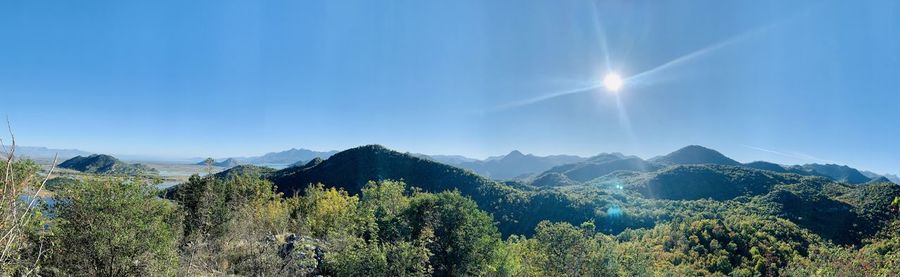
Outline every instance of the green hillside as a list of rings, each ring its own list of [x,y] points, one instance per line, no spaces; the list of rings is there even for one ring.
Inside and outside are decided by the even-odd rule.
[[[694,164],[662,165],[623,155],[601,155],[582,162],[555,167],[529,182],[497,182],[465,170],[371,144],[340,152],[325,160],[318,159],[280,170],[249,165],[239,165],[208,177],[192,176],[187,182],[165,190],[161,201],[157,192],[127,178],[89,178],[75,183],[62,178],[48,184],[59,197],[54,206],[46,206],[46,213],[61,230],[43,236],[62,248],[46,264],[47,272],[100,272],[87,265],[90,259],[122,257],[156,262],[160,270],[118,261],[115,266],[150,273],[174,274],[175,257],[190,261],[177,269],[187,275],[221,274],[256,275],[345,276],[363,272],[375,276],[425,276],[488,275],[533,276],[588,276],[673,274],[691,276],[727,275],[748,276],[781,275],[890,275],[900,254],[900,243],[895,239],[900,232],[900,186],[886,181],[853,185],[823,177],[756,169],[744,165]],[[104,239],[116,235],[91,231],[78,224],[89,220],[128,233],[128,239],[113,243]],[[95,250],[122,245],[138,246],[113,252]],[[572,180],[568,175],[582,176],[589,181]],[[27,164],[16,168],[36,168]]]
[[[662,164],[706,164],[729,165],[736,166],[741,164],[733,159],[727,157],[719,152],[708,148],[696,145],[689,145],[666,155],[652,159],[650,161]]]
[[[106,175],[125,175],[132,176],[154,174],[159,174],[156,170],[142,164],[128,164],[108,155],[96,154],[85,157],[81,156],[77,156],[63,162],[58,165],[59,167],[79,171],[86,173]]]
[[[268,175],[279,190],[289,195],[298,192],[310,184],[319,183],[357,193],[371,180],[404,180],[407,184],[427,192],[456,191],[473,199],[480,208],[494,215],[503,235],[530,234],[541,220],[575,223],[593,221],[606,232],[614,234],[630,228],[647,228],[679,218],[693,217],[720,218],[728,214],[740,214],[751,211],[789,220],[825,238],[841,244],[855,244],[871,234],[888,218],[870,215],[884,214],[887,204],[881,203],[900,195],[892,184],[853,187],[840,184],[826,178],[756,169],[738,165],[696,164],[661,166],[632,157],[613,155],[599,156],[584,162],[556,167],[530,181],[530,185],[500,183],[461,169],[373,145],[368,145],[337,153],[329,159],[304,166],[287,168]],[[883,193],[878,204],[866,204],[877,199],[867,192],[876,188]],[[581,176],[581,180],[591,178],[586,182],[574,180],[569,176]]]
[[[662,166],[660,165],[648,162],[636,157],[628,157],[612,155],[601,155],[582,162],[558,166],[551,169],[537,176],[535,180],[545,179],[544,175],[562,175],[569,179],[579,182],[586,182],[605,175],[618,171],[635,171],[639,172],[652,171]],[[559,184],[553,184],[544,180],[539,183],[535,183],[536,186],[553,186]]]
[[[320,183],[330,187],[338,187],[352,193],[358,193],[369,181],[392,180],[402,180],[412,187],[418,188],[428,192],[457,191],[473,199],[480,208],[492,213],[499,222],[500,229],[505,234],[520,234],[532,232],[534,227],[540,220],[532,215],[538,213],[543,213],[545,218],[557,220],[570,219],[574,221],[590,218],[590,213],[583,211],[574,211],[565,196],[554,192],[537,192],[520,190],[475,174],[469,171],[391,150],[378,145],[369,145],[342,151],[311,167],[290,167],[274,173],[270,178],[280,191],[288,195],[299,192],[309,185]]]

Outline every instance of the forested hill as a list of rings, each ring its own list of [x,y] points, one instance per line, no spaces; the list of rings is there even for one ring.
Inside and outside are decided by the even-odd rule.
[[[156,170],[141,164],[129,164],[121,161],[109,155],[97,154],[85,157],[83,156],[77,156],[61,163],[59,167],[88,173],[106,175],[135,175],[158,174]]]
[[[717,151],[697,145],[690,145],[685,147],[664,156],[651,159],[652,162],[663,164],[707,164],[730,165],[740,165],[740,163],[724,155]]]
[[[497,183],[466,170],[391,150],[379,145],[368,145],[342,151],[322,161],[305,166],[290,167],[276,172],[271,178],[281,191],[288,193],[302,190],[309,184],[321,183],[333,186],[340,186],[349,192],[357,194],[367,182],[381,180],[404,180],[410,184],[428,191],[440,191],[457,189],[467,194],[473,194],[484,187],[495,185]]]
[[[858,170],[845,165],[827,164],[807,164],[800,166],[795,166],[790,169],[797,171],[804,171],[812,175],[826,176],[835,180],[855,184],[860,184],[868,182],[872,179],[864,175]]]
[[[593,217],[593,211],[572,203],[570,199],[561,193],[553,191],[534,191],[517,189],[505,184],[485,178],[467,170],[387,149],[379,145],[367,145],[340,152],[327,159],[309,167],[291,167],[276,172],[269,177],[280,191],[289,195],[302,190],[310,184],[320,183],[330,187],[339,187],[351,193],[358,193],[368,181],[389,180],[402,180],[411,186],[429,192],[457,191],[473,199],[479,207],[493,214],[503,234],[530,234],[539,221],[544,220],[579,222]]]
[[[281,170],[249,165],[237,166],[209,177],[192,176],[189,181],[166,191],[164,196],[178,205],[185,224],[177,225],[186,250],[212,236],[215,247],[182,255],[212,260],[211,264],[235,264],[231,271],[251,275],[261,272],[254,268],[264,265],[272,275],[307,275],[342,276],[363,273],[373,276],[402,276],[406,272],[420,272],[416,276],[498,275],[527,276],[641,276],[668,273],[687,276],[731,275],[740,276],[806,276],[819,274],[843,276],[858,271],[867,276],[895,276],[894,263],[900,255],[900,186],[881,178],[864,184],[850,184],[825,177],[792,173],[783,166],[756,165],[773,170],[709,163],[661,164],[619,154],[602,154],[580,163],[556,167],[531,183],[498,182],[463,169],[372,145],[345,150],[325,160],[317,159]],[[94,185],[80,184],[82,189],[98,188]],[[119,211],[101,206],[102,211]],[[103,201],[108,194],[96,194]],[[171,217],[159,217],[160,223]]]
[[[283,192],[289,195],[302,190],[310,184],[321,183],[328,187],[339,187],[353,194],[358,193],[369,181],[388,180],[403,180],[411,186],[430,192],[456,190],[473,199],[480,208],[494,215],[504,235],[530,234],[540,220],[561,221],[576,224],[591,220],[605,232],[616,234],[628,228],[648,228],[672,219],[704,215],[716,218],[749,212],[790,220],[826,238],[842,244],[854,244],[871,235],[885,219],[883,215],[889,212],[887,206],[872,203],[889,202],[900,195],[900,189],[893,183],[847,185],[823,177],[757,169],[741,165],[693,164],[702,161],[717,161],[728,164],[731,159],[715,157],[711,160],[693,155],[688,158],[668,159],[670,163],[683,162],[688,164],[663,165],[623,155],[602,155],[571,166],[560,166],[550,170],[530,185],[516,182],[500,183],[462,169],[391,150],[377,145],[368,145],[340,152],[328,159],[265,174]],[[809,210],[796,205],[809,205]]]
[[[860,171],[845,165],[827,164],[811,164],[787,166],[764,161],[756,161],[743,164],[734,160],[715,150],[695,145],[690,145],[663,156],[656,157],[648,160],[644,160],[638,157],[619,154],[602,154],[580,162],[559,165],[524,181],[536,186],[555,186],[572,184],[568,180],[579,182],[586,182],[617,171],[644,172],[649,172],[676,165],[714,165],[733,166],[763,170],[781,173],[789,173],[807,176],[819,176],[850,184],[864,184],[880,177],[889,178],[872,173],[867,176]],[[557,182],[552,182],[547,180],[560,180]]]

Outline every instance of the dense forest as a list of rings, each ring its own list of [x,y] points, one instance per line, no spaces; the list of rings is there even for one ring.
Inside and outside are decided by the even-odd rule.
[[[191,177],[186,183],[161,191],[142,176],[105,175],[76,179],[63,178],[46,180],[35,161],[10,159],[3,161],[2,240],[1,275],[86,276],[185,276],[210,275],[291,276],[648,276],[655,275],[810,276],[898,276],[900,268],[900,187],[887,181],[853,185],[824,177],[758,169],[732,164],[685,163],[675,158],[664,162],[635,160],[626,156],[599,156],[584,162],[552,169],[534,180],[500,182],[485,178],[468,171],[375,146],[364,146],[278,171],[263,167],[239,166],[217,174]],[[603,176],[589,178],[589,171]]]

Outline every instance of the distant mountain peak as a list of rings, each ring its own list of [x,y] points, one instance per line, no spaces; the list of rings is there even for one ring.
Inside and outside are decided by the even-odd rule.
[[[370,145],[365,145],[353,148],[348,149],[337,153],[334,155],[344,155],[360,153],[374,153],[385,152],[389,151],[393,152],[393,151],[381,145],[377,144],[368,144]]]
[[[479,160],[459,155],[434,155],[416,154],[412,154],[422,158],[429,159],[443,163],[451,165],[455,165],[457,166],[464,163],[474,162],[478,162]]]
[[[358,148],[366,149],[370,149],[384,151],[393,151],[382,145],[378,144],[370,144],[368,145],[364,145]]]
[[[323,160],[322,158],[318,157],[316,157],[308,162],[307,165],[314,165],[322,162]]]
[[[424,188],[446,184],[444,178],[456,178],[464,176],[470,184],[474,182],[488,182],[479,176],[458,168],[425,159],[412,155],[391,150],[381,145],[371,144],[348,149],[337,153],[326,159],[313,159],[305,165],[300,167],[290,167],[277,172],[273,178],[275,182],[283,192],[290,192],[303,189],[306,184],[315,183],[323,183],[329,185],[339,185],[352,192],[359,192],[368,181],[375,180],[398,180],[402,179],[413,185],[421,186]],[[467,189],[474,189],[474,187],[463,186]],[[438,178],[434,176],[443,176]]]
[[[900,184],[900,176],[899,176],[895,174],[885,174],[884,177],[885,177],[891,181],[895,183]]]
[[[794,168],[806,171],[812,174],[829,177],[835,180],[853,184],[862,184],[870,181],[871,179],[855,169],[845,165],[829,164],[805,164],[801,166],[795,166]]]
[[[514,150],[512,151],[503,158],[516,158],[525,157],[526,155],[521,152],[517,150]]]
[[[877,183],[893,183],[891,180],[884,176],[879,176],[877,177],[872,179],[868,182],[866,182],[872,184]]]
[[[719,152],[713,149],[698,145],[689,145],[675,151],[678,152],[700,152],[719,153]]]
[[[324,161],[322,158],[316,157],[308,162],[303,166],[306,168],[310,168],[316,166],[320,164]]]
[[[229,168],[237,166],[241,164],[240,162],[233,158],[227,158],[227,159],[220,161],[216,162],[218,161],[213,160],[212,166],[222,167]],[[197,165],[207,165],[206,161],[204,160],[205,161],[200,161],[194,164]]]
[[[653,161],[656,162],[668,164],[707,164],[730,165],[741,165],[740,163],[726,156],[715,150],[697,145],[689,145],[671,153],[661,157],[654,158]]]
[[[624,154],[616,152],[612,152],[614,153],[602,153],[591,157],[586,160],[591,161],[597,161],[595,162],[609,161],[627,158]]]
[[[258,157],[254,157],[245,159],[247,162],[260,165],[273,164],[284,164],[286,165],[299,163],[310,160],[317,157],[322,158],[327,158],[338,152],[336,151],[325,151],[323,152],[310,150],[302,148],[293,148],[278,152],[270,152]]]
[[[56,149],[40,146],[21,146],[17,145],[15,151],[16,156],[34,159],[51,159],[57,155],[60,160],[63,160],[78,156],[90,156],[92,153],[76,149]],[[0,152],[5,151],[0,148]]]
[[[513,150],[506,155],[489,158],[481,161],[477,160],[459,163],[455,165],[498,180],[523,179],[542,172],[558,165],[583,161],[585,159],[577,156],[567,155],[538,156],[531,154],[525,154],[518,150]]]

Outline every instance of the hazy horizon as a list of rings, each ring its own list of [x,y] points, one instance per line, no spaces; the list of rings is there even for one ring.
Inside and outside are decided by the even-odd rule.
[[[876,1],[859,3],[835,1],[757,1],[737,3],[714,1],[511,1],[396,2],[270,1],[259,3],[236,1],[156,1],[151,3],[22,1],[0,3],[0,92],[7,104],[0,113],[9,117],[19,144],[123,155],[143,155],[175,158],[255,156],[295,148],[330,151],[377,143],[398,151],[440,155],[459,155],[482,159],[516,150],[542,156],[560,154],[588,156],[614,151],[649,159],[689,145],[705,145],[741,162],[761,160],[786,164],[835,163],[880,173],[900,174],[900,123],[900,2]],[[612,92],[602,86],[603,77],[614,72],[624,78],[622,90]]]
[[[55,149],[58,150],[73,150],[89,152],[93,154],[104,154],[111,155],[126,161],[141,162],[169,162],[193,164],[209,156],[169,156],[150,154],[107,153],[103,152],[90,151],[83,149],[71,148],[69,149]],[[424,153],[409,151],[402,149],[388,147],[389,149],[401,152],[416,154],[422,154],[432,156],[459,156],[485,161],[491,158],[503,157],[509,154],[513,151],[518,151],[525,155],[534,155],[539,157],[543,157],[555,155],[565,155],[578,156],[582,158],[588,158],[602,154],[619,153],[628,156],[636,156],[642,159],[647,160],[668,154],[681,148],[670,150],[672,151],[646,156],[636,155],[619,151],[600,152],[587,155],[560,153],[540,154],[521,151],[516,149],[494,155],[479,157],[469,156],[458,154]],[[833,164],[850,166],[861,171],[867,171],[882,175],[900,175],[900,173],[888,171],[884,172],[859,167],[837,161],[821,160],[811,156],[806,159],[810,162],[782,162],[774,160],[767,160],[755,159],[747,160],[738,158],[731,156],[727,153],[722,154],[739,162],[743,163],[747,163],[759,161],[772,162],[788,166],[794,165],[815,164]],[[322,150],[299,147],[246,155],[238,155],[210,156],[217,161],[220,161],[231,158],[252,158],[274,153],[295,149],[307,150],[317,152],[325,152],[334,151],[338,152],[365,145],[357,145],[359,146],[349,147],[344,149]],[[805,155],[798,153],[772,153],[779,156],[794,155]],[[42,146],[19,145],[19,147],[44,147]],[[763,149],[759,150],[764,152],[773,150]]]

